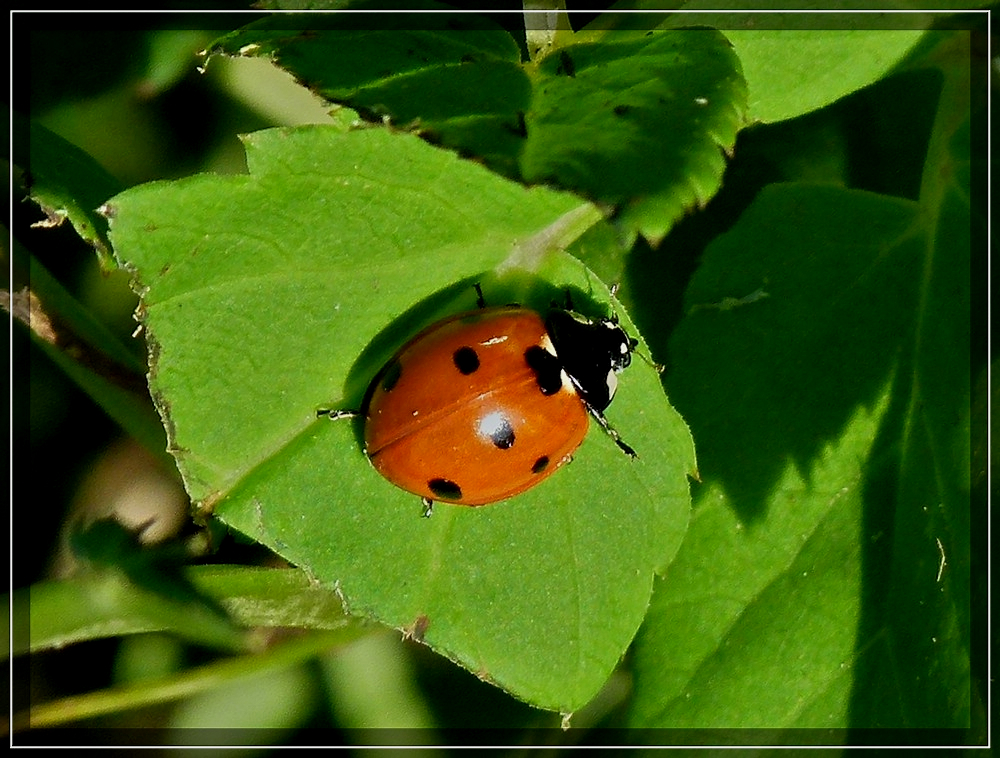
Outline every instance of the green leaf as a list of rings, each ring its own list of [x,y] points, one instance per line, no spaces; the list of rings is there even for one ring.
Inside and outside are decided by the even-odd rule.
[[[32,651],[49,649],[84,640],[150,631],[169,631],[196,643],[232,651],[244,649],[247,643],[245,635],[214,607],[188,597],[171,597],[156,589],[139,585],[129,580],[124,573],[110,568],[86,574],[74,580],[40,582],[30,588],[30,637],[26,639]],[[18,635],[15,652],[24,652],[25,637]]]
[[[750,93],[749,120],[769,123],[795,117],[823,107],[882,78],[913,49],[926,32],[919,29],[791,29],[736,30],[725,32],[740,60]]]
[[[720,728],[966,727],[969,721],[968,602],[968,393],[969,243],[957,227],[968,229],[968,209],[945,213],[947,224],[917,203],[832,187],[776,185],[765,188],[734,228],[711,245],[687,293],[688,314],[673,337],[670,391],[698,438],[701,476],[690,531],[666,579],[658,581],[652,606],[635,648],[636,693],[633,726]]]
[[[393,124],[482,161],[502,174],[527,183],[550,183],[620,209],[620,224],[657,242],[686,210],[706,202],[719,188],[725,164],[723,152],[731,150],[745,110],[746,88],[729,44],[719,32],[703,30],[578,34],[537,62],[524,63],[514,39],[505,31],[473,17],[425,16],[417,24],[408,16],[390,16],[377,24],[366,18],[340,15],[321,17],[270,17],[220,39],[209,54],[268,56],[323,97],[349,106],[375,120],[390,119]],[[293,30],[296,21],[307,26]]]
[[[521,178],[530,183],[548,180],[619,208],[621,224],[638,229],[649,239],[657,243],[685,211],[706,203],[720,187],[725,164],[723,150],[731,150],[743,118],[745,87],[738,65],[721,35],[707,30],[687,30],[634,35],[620,32],[597,35],[594,42],[577,42],[554,51],[541,60],[532,74],[533,98],[525,118],[527,135],[520,157]]]
[[[692,0],[683,4],[684,13],[666,13],[657,0],[622,1],[614,8],[631,12],[602,14],[585,27],[589,30],[662,29],[701,27],[721,30],[732,45],[745,78],[749,97],[745,119],[749,123],[771,123],[810,113],[887,76],[921,41],[936,21],[933,13],[880,14],[851,12],[847,7],[837,14],[817,3],[803,2],[786,5],[788,13],[748,11],[743,0]]]
[[[666,400],[656,372],[639,360],[625,373],[609,418],[641,457],[631,462],[598,430],[589,434],[570,467],[509,502],[478,509],[438,504],[431,519],[420,519],[420,500],[391,486],[374,471],[361,450],[357,425],[315,417],[318,408],[358,407],[371,376],[406,338],[441,315],[475,307],[471,282],[481,281],[491,303],[517,300],[541,307],[570,287],[582,310],[607,313],[609,293],[579,262],[557,251],[598,216],[575,198],[543,188],[526,189],[412,137],[374,129],[343,133],[332,127],[261,132],[247,138],[249,177],[204,176],[135,188],[110,202],[114,250],[136,274],[151,351],[151,389],[167,424],[173,451],[191,497],[230,525],[267,545],[341,595],[349,610],[422,635],[425,642],[488,680],[541,707],[572,712],[596,693],[628,645],[647,608],[653,572],[667,566],[685,531],[688,505],[686,474],[694,468],[690,435]]]
[[[176,602],[128,580],[121,571],[87,571],[68,579],[43,581],[13,594],[15,626],[14,653],[39,652],[97,638],[151,632],[170,631],[196,643],[231,649],[242,647],[245,641],[229,626],[197,604]],[[224,609],[235,622],[247,627],[279,627],[292,626],[314,629],[338,629],[349,626],[360,627],[344,615],[340,601],[333,592],[317,585],[299,570],[210,565],[187,567],[182,576],[200,596]],[[29,622],[23,629],[16,622]]]
[[[114,267],[106,234],[107,222],[97,211],[105,200],[121,190],[121,184],[109,174],[88,154],[33,121],[26,127],[30,133],[27,141],[15,141],[15,145],[30,144],[30,155],[14,154],[15,162],[27,171],[25,179],[30,197],[40,206],[48,218],[41,225],[57,225],[67,218],[81,237],[96,249],[101,266],[106,270]]]

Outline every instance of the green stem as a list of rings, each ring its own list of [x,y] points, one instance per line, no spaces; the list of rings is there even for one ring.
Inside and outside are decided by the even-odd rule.
[[[331,631],[316,632],[279,644],[262,654],[241,656],[211,663],[162,680],[106,689],[41,704],[14,714],[12,730],[49,727],[188,697],[240,678],[254,676],[300,663],[334,647],[341,646],[368,633],[370,629],[357,625]]]
[[[557,250],[564,250],[588,230],[603,219],[603,214],[597,206],[591,203],[584,203],[565,214],[547,227],[529,238],[519,241],[510,254],[497,268],[497,273],[502,274],[513,269],[519,269],[536,272],[549,254]]]

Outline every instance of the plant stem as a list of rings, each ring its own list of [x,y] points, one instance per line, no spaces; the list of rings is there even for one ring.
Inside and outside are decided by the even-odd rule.
[[[532,61],[545,54],[552,45],[554,37],[557,31],[570,29],[564,0],[524,0],[522,4],[524,11],[525,35],[529,55]]]
[[[188,670],[166,679],[106,689],[45,703],[14,714],[11,731],[48,727],[184,698],[240,678],[264,674],[269,671],[295,665],[331,648],[343,645],[368,633],[369,629],[359,624],[332,631],[314,632],[275,646],[265,653],[226,659]]]

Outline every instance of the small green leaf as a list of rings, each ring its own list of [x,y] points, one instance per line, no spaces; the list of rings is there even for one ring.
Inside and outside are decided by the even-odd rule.
[[[14,654],[45,651],[92,639],[149,632],[171,631],[196,643],[232,649],[242,647],[245,641],[229,624],[195,604],[178,603],[129,581],[122,572],[110,570],[84,572],[65,580],[47,580],[15,592],[13,598],[15,625]],[[236,622],[247,627],[297,627],[313,629],[337,629],[363,626],[345,615],[337,594],[314,583],[302,571],[238,566],[205,565],[184,568],[181,578],[201,596],[223,609]]]
[[[441,315],[475,307],[471,282],[481,281],[492,303],[518,300],[543,306],[569,287],[596,316],[608,312],[608,291],[579,262],[552,248],[570,242],[596,214],[572,196],[542,188],[526,189],[412,137],[374,129],[343,133],[331,127],[265,131],[247,138],[249,177],[196,177],[132,189],[110,202],[114,250],[136,274],[151,350],[151,390],[166,421],[173,449],[190,495],[228,524],[257,539],[338,592],[350,611],[420,633],[427,644],[534,705],[571,712],[592,698],[616,664],[646,612],[653,574],[668,564],[687,527],[687,473],[694,469],[692,443],[684,423],[666,401],[656,371],[638,360],[625,374],[608,418],[641,457],[629,461],[600,430],[593,430],[571,463],[548,481],[508,502],[478,509],[438,504],[431,519],[422,519],[419,499],[387,484],[366,461],[353,422],[316,419],[317,408],[357,408],[375,371],[408,336]]]
[[[108,270],[114,267],[107,238],[107,222],[97,211],[105,200],[121,190],[121,184],[109,174],[88,154],[33,121],[26,127],[31,131],[28,141],[15,141],[15,145],[30,144],[30,156],[14,154],[15,160],[26,172],[25,182],[30,196],[45,212],[47,219],[41,225],[57,225],[67,218],[81,238],[94,246],[103,269]]]
[[[375,31],[364,17],[337,15],[320,18],[271,17],[219,39],[209,54],[268,56],[326,99],[347,105],[375,120],[390,119],[397,127],[412,130],[429,140],[485,161],[493,169],[524,183],[550,183],[620,209],[620,224],[658,242],[684,212],[707,201],[719,188],[725,164],[723,152],[731,150],[744,115],[746,93],[738,62],[723,35],[711,30],[687,30],[577,34],[536,62],[522,62],[519,49],[509,33],[474,17],[425,16],[417,26],[410,17],[391,17]]]
[[[26,640],[32,651],[56,648],[84,640],[150,631],[168,631],[195,643],[231,651],[244,650],[248,644],[246,634],[213,606],[194,598],[171,597],[159,591],[133,582],[122,572],[112,569],[102,569],[68,581],[48,581],[35,584],[30,588],[30,638],[18,634],[15,652],[22,652]]]

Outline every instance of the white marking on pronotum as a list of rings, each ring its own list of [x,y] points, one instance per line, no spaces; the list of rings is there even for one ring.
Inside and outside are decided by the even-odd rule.
[[[618,382],[617,376],[614,370],[608,371],[607,380],[607,384],[609,396],[609,399],[613,399],[616,393]]]
[[[539,341],[540,346],[549,353],[554,356],[557,356],[554,346],[548,334],[547,333],[542,335]]]

